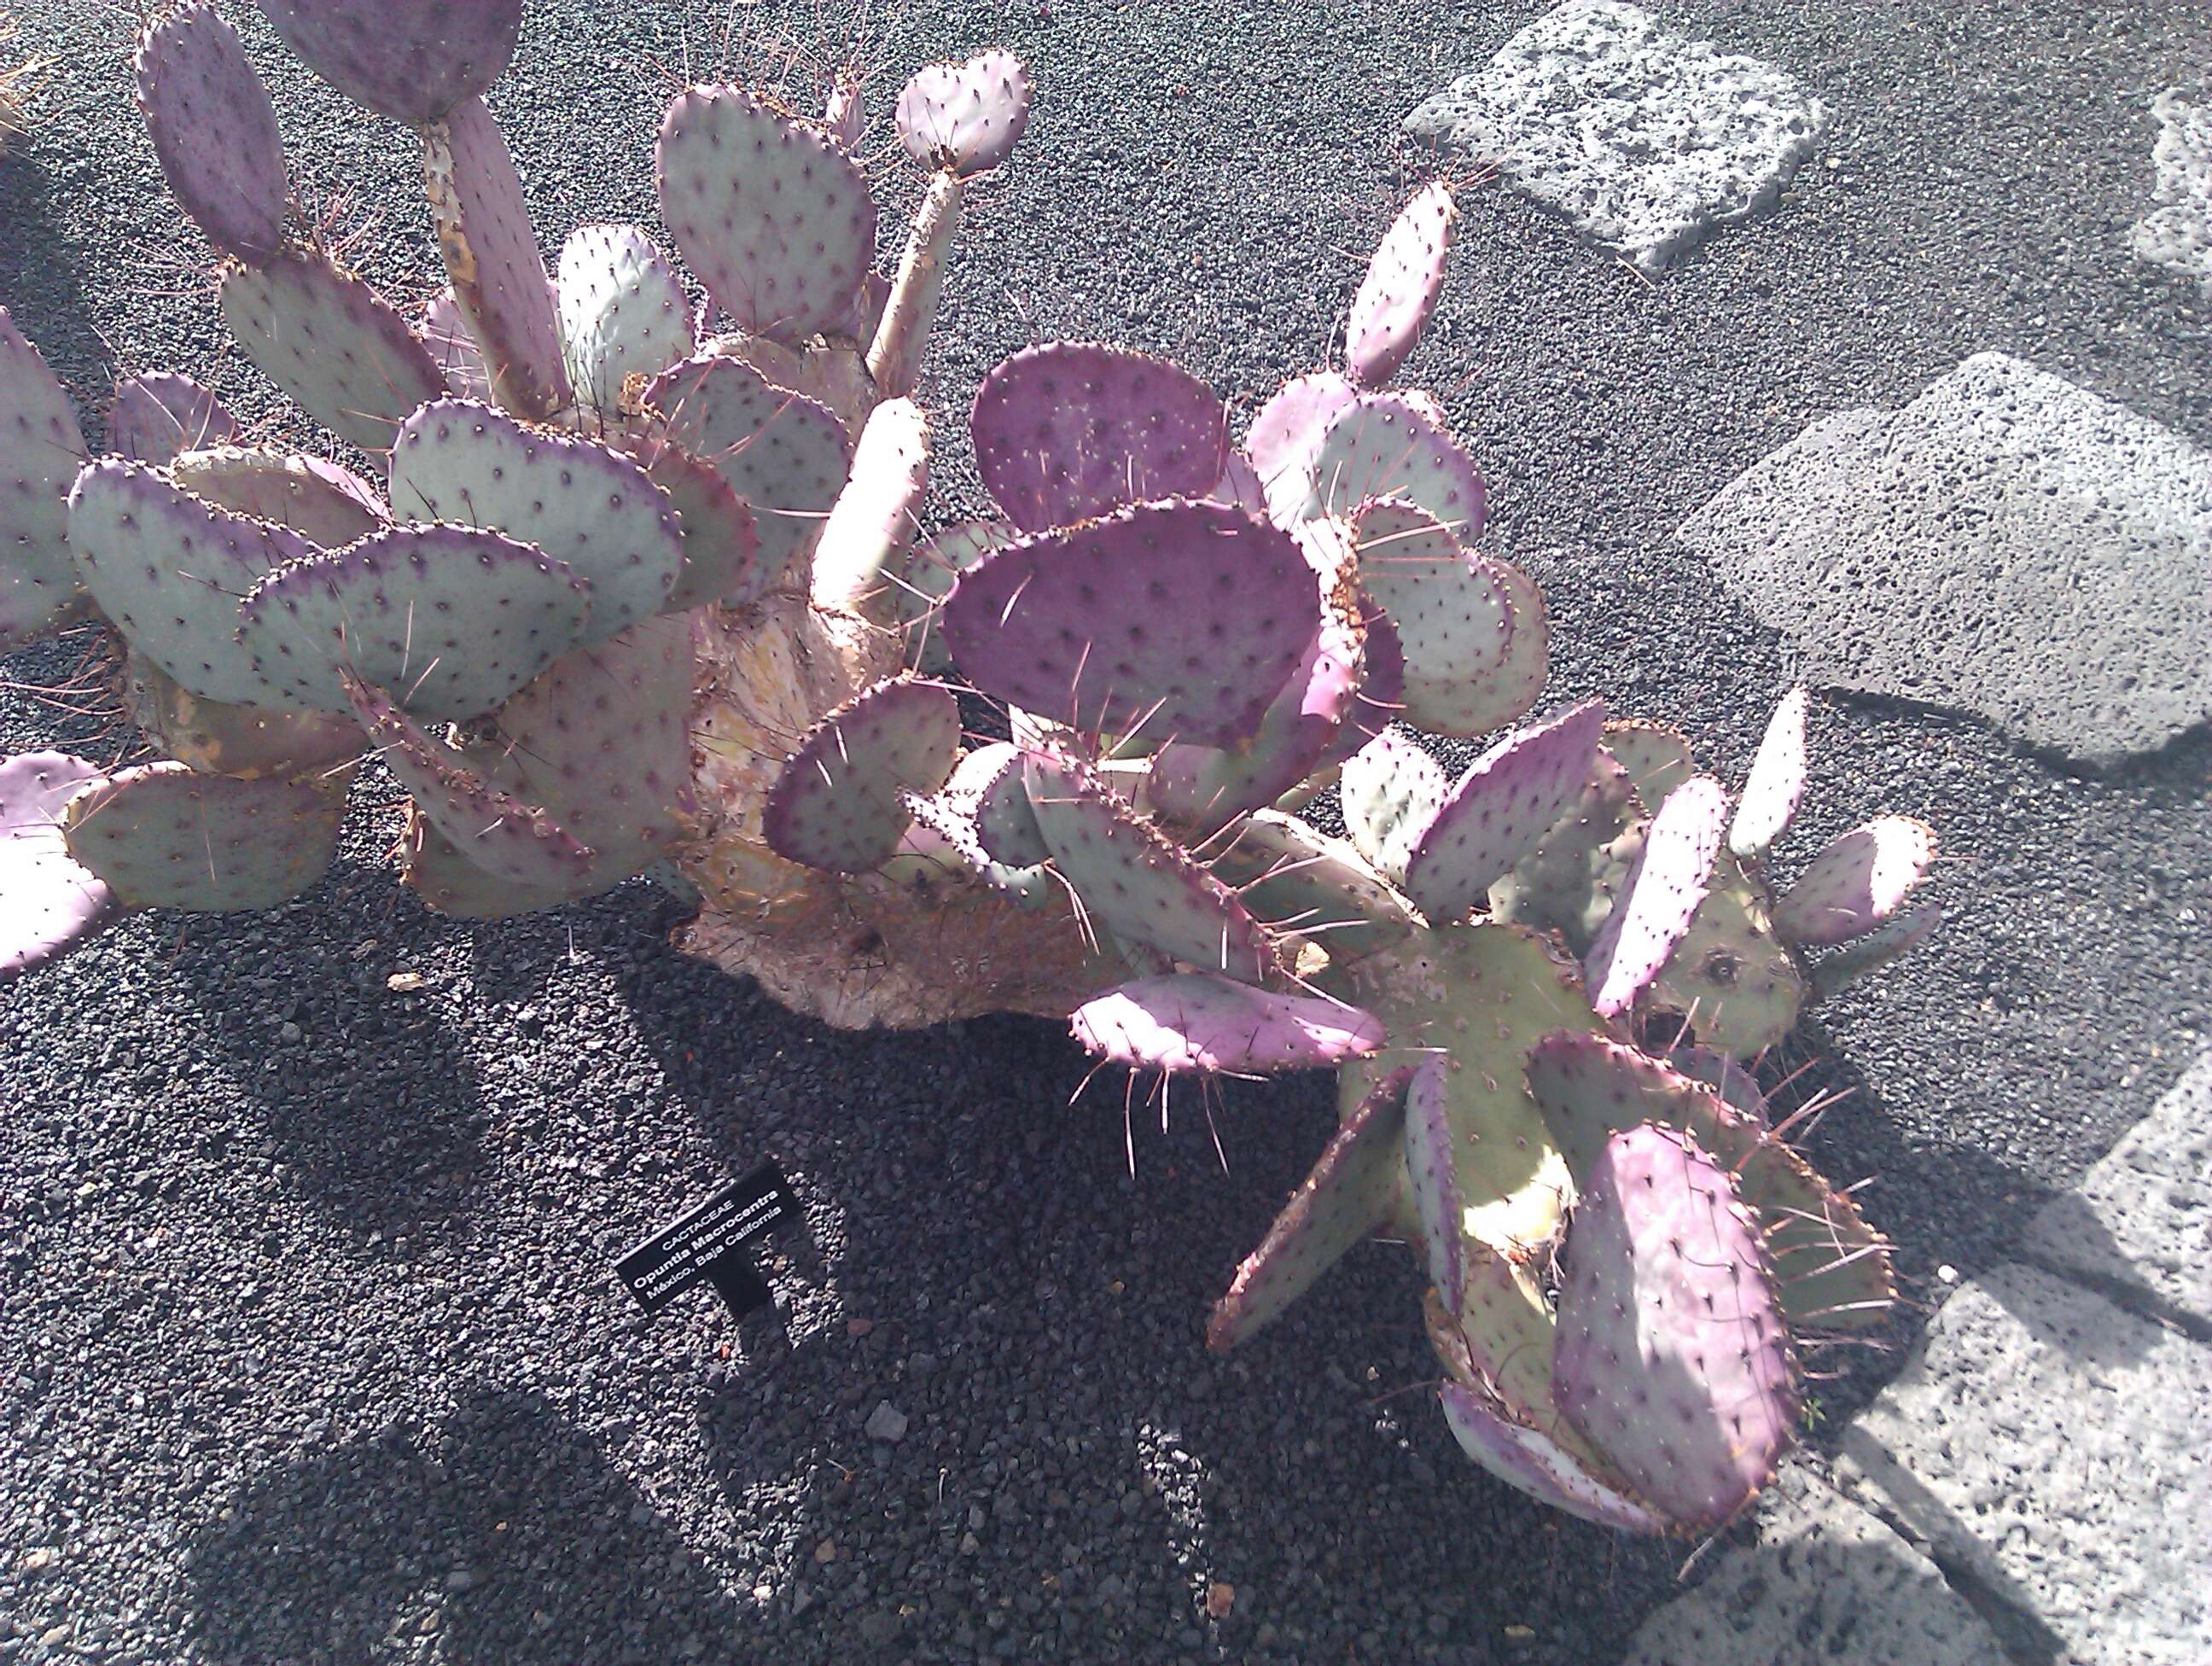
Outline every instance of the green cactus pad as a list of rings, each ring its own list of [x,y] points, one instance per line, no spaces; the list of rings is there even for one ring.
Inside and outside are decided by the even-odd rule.
[[[1648,1055],[1601,1037],[1562,1033],[1547,1037],[1529,1052],[1527,1083],[1579,1184],[1587,1184],[1607,1140],[1625,1128],[1653,1121],[1687,1134],[1733,1174],[1739,1195],[1757,1216],[1786,1313],[1795,1323],[1838,1330],[1867,1328],[1879,1322],[1891,1306],[1893,1282],[1887,1243],[1868,1225],[1850,1196],[1828,1185],[1791,1147],[1767,1132],[1756,1116],[1738,1109],[1711,1086]]]
[[[219,294],[223,318],[234,337],[260,368],[313,418],[363,451],[388,450],[396,428],[416,406],[445,394],[447,387],[438,365],[404,319],[367,284],[317,253],[286,252],[261,266],[229,266],[222,276]]]
[[[1808,784],[1807,725],[1808,695],[1804,686],[1793,687],[1777,705],[1755,754],[1728,836],[1730,853],[1738,857],[1756,856],[1764,851],[1789,827]]]
[[[1419,838],[1434,819],[1450,787],[1440,765],[1414,741],[1394,731],[1376,736],[1342,764],[1340,785],[1344,818],[1351,842],[1382,877],[1395,885],[1403,885],[1407,864]]]
[[[116,385],[109,406],[109,449],[128,459],[160,466],[170,463],[179,453],[225,445],[237,435],[236,421],[210,391],[189,376],[170,373],[152,373],[123,379]]]
[[[859,164],[820,129],[787,117],[733,85],[691,88],[672,101],[660,126],[655,156],[661,214],[681,253],[714,301],[747,331],[794,344],[842,323],[875,252],[876,210]]]
[[[1806,985],[1795,958],[1770,919],[1764,890],[1724,848],[1716,859],[1706,896],[1668,961],[1638,999],[1639,1014],[1664,1014],[1687,1021],[1700,1042],[1740,1057],[1749,1057],[1779,1042],[1795,1025],[1806,998]]]
[[[167,476],[177,486],[216,508],[290,528],[322,550],[337,549],[389,523],[389,511],[372,487],[341,465],[310,455],[225,446],[180,453],[168,465]]]
[[[752,511],[719,470],[658,433],[628,441],[629,453],[666,496],[677,514],[684,564],[665,605],[667,611],[681,611],[720,600],[736,607],[757,599],[777,575],[760,559],[761,538]]]
[[[523,0],[258,0],[281,39],[314,73],[343,94],[392,119],[417,125],[437,120],[463,100],[480,94],[503,73],[515,51],[522,21]]]
[[[1228,445],[1224,409],[1219,397],[1200,379],[1165,359],[1124,348],[1087,343],[1054,342],[1022,350],[1002,361],[987,374],[975,398],[969,422],[979,474],[1006,519],[1025,532],[1037,532],[1105,514],[1123,506],[1173,496],[1204,497],[1222,477]]]
[[[1551,720],[1508,736],[1480,757],[1448,793],[1432,820],[1416,839],[1406,868],[1407,891],[1433,924],[1455,920],[1487,898],[1490,885],[1535,847],[1577,802],[1595,757],[1604,721],[1603,702],[1589,699]]]
[[[1211,1318],[1206,1338],[1209,1348],[1224,1352],[1245,1341],[1279,1315],[1355,1245],[1375,1232],[1389,1217],[1403,1171],[1404,1094],[1412,1067],[1402,1066],[1378,1075],[1342,1124],[1256,1250],[1243,1262]]]
[[[1431,404],[1402,393],[1365,393],[1333,418],[1313,453],[1307,494],[1299,511],[1302,519],[1347,518],[1359,505],[1373,499],[1398,496],[1419,507],[1465,544],[1474,543],[1483,525],[1485,489],[1472,460],[1448,433]]]
[[[442,120],[422,129],[425,187],[452,291],[484,361],[492,396],[505,408],[526,416],[549,419],[572,403],[555,299],[524,200],[521,181],[501,129],[477,97],[459,101]]]
[[[1707,892],[1722,842],[1728,800],[1720,782],[1710,776],[1693,775],[1669,793],[1654,815],[1617,900],[1586,956],[1585,971],[1595,1011],[1607,1018],[1626,1010],[1666,964],[1686,933]]]
[[[1209,864],[1216,876],[1232,887],[1255,915],[1282,933],[1318,943],[1335,963],[1345,964],[1403,941],[1416,924],[1405,902],[1348,842],[1323,835],[1295,815],[1269,808],[1255,812],[1240,824],[1232,837]]]
[[[1010,743],[995,743],[963,758],[948,792],[964,787],[972,797],[974,828],[980,846],[997,862],[1025,868],[1048,860],[1051,854],[1029,801],[1019,749]]]
[[[686,362],[656,379],[645,393],[647,403],[668,418],[668,438],[690,453],[714,464],[750,510],[758,538],[758,568],[766,587],[811,555],[846,483],[852,453],[842,423],[826,406],[772,385],[750,367],[733,358],[711,354]]]
[[[1449,1427],[1463,1450],[1488,1471],[1540,1502],[1594,1524],[1654,1535],[1666,1531],[1667,1521],[1625,1492],[1592,1474],[1577,1455],[1554,1437],[1513,1420],[1498,1402],[1454,1382],[1440,1385],[1439,1400]]]
[[[27,640],[58,623],[78,592],[78,574],[68,544],[68,496],[88,454],[72,404],[36,350],[16,331],[4,307],[0,307],[0,650]]]
[[[562,906],[573,900],[571,888],[531,886],[500,878],[471,862],[434,824],[417,811],[411,813],[400,847],[401,880],[433,911],[455,919],[493,921]]]
[[[899,596],[892,577],[912,544],[924,502],[930,453],[927,420],[921,407],[909,398],[884,400],[871,414],[852,457],[849,478],[824,524],[814,556],[811,585],[812,602],[819,608],[855,613],[878,624],[892,624],[900,612]]]
[[[1443,1055],[1433,1055],[1414,1071],[1407,1090],[1404,1152],[1407,1185],[1419,1225],[1430,1284],[1446,1309],[1457,1312],[1464,1294],[1464,1264],[1460,1227],[1464,1212],[1454,1170],[1452,1132],[1447,1110],[1447,1062]]]
[[[8,900],[0,915],[0,981],[35,967],[97,928],[116,906],[106,882],[71,857],[61,829],[67,801],[77,792],[104,779],[103,772],[86,760],[52,751],[0,757],[0,895]]]
[[[1540,650],[1534,662],[1534,687],[1529,687],[1527,644],[1516,654],[1514,637],[1525,617],[1543,629],[1540,595],[1531,606],[1532,586],[1506,567],[1472,553],[1425,509],[1402,499],[1386,499],[1360,505],[1350,522],[1360,587],[1391,615],[1405,658],[1403,714],[1407,723],[1431,733],[1459,736],[1485,733],[1518,715],[1540,690],[1546,656]]]
[[[221,510],[177,488],[156,471],[116,459],[105,459],[85,467],[70,497],[69,538],[79,572],[97,604],[137,650],[196,696],[234,703],[283,706],[291,702],[283,691],[258,672],[237,642],[239,599],[280,563],[307,558],[313,548],[288,528]]]
[[[1936,840],[1933,829],[1914,818],[1886,814],[1832,840],[1812,859],[1799,879],[1781,895],[1773,909],[1774,927],[1785,939],[1802,945],[1832,945],[1863,935],[1892,917],[1925,877],[1936,857]]]
[[[1326,998],[1265,991],[1206,974],[1176,974],[1128,982],[1084,1003],[1070,1016],[1073,1037],[1093,1055],[1134,1067],[1210,1073],[1267,1073],[1282,1070],[1334,1067],[1346,1058],[1370,1055],[1383,1043],[1382,1031],[1372,1016]]]
[[[540,806],[593,852],[585,876],[591,890],[603,889],[668,856],[696,807],[691,784],[689,725],[691,668],[691,621],[680,617],[665,616],[641,621],[605,641],[570,649],[497,710],[503,757],[479,763],[479,769],[511,794]]]
[[[351,708],[338,675],[342,667],[374,687],[388,689],[409,713],[423,720],[459,721],[491,711],[582,637],[589,609],[590,587],[563,564],[495,532],[455,526],[404,525],[385,529],[324,556],[298,561],[270,573],[239,604],[239,640],[260,680],[287,701],[332,711]]]
[[[1455,1173],[1462,1202],[1462,1231],[1474,1243],[1517,1258],[1535,1253],[1556,1234],[1572,1188],[1568,1169],[1522,1076],[1527,1049],[1555,1030],[1602,1031],[1580,988],[1576,968],[1543,939],[1522,927],[1480,925],[1434,929],[1349,967],[1337,991],[1386,1023],[1391,1042],[1375,1059],[1355,1061],[1340,1073],[1340,1108],[1354,1105],[1382,1075],[1401,1067],[1417,1067],[1435,1053],[1444,1058],[1446,1113],[1453,1131]]]
[[[911,818],[902,794],[933,794],[945,784],[957,759],[961,733],[957,701],[944,685],[902,677],[877,684],[841,705],[823,718],[786,761],[772,786],[762,818],[763,833],[770,848],[788,860],[831,872],[857,873],[874,868],[892,856]]]
[[[1273,699],[1305,657],[1322,618],[1316,577],[1291,535],[1237,508],[1203,502],[1173,500],[1125,508],[1101,519],[1029,538],[989,554],[960,577],[944,608],[946,643],[958,668],[981,691],[1088,733],[1180,739],[1211,746],[1233,746],[1255,733]]]
[[[903,87],[895,109],[896,124],[907,154],[927,168],[948,168],[965,178],[1001,165],[1026,127],[1031,88],[1024,64],[1010,52],[994,49],[959,64],[932,64],[916,72]]]
[[[940,605],[958,576],[991,551],[1015,541],[1020,535],[1007,523],[969,520],[948,526],[915,547],[908,561],[901,585],[901,611],[908,641],[908,663],[927,674],[943,674],[952,669],[951,657],[944,644]]]
[[[1566,1419],[1611,1462],[1633,1490],[1681,1531],[1702,1532],[1722,1525],[1768,1482],[1791,1436],[1801,1403],[1797,1368],[1755,1224],[1735,1198],[1729,1175],[1680,1131],[1647,1123],[1612,1135],[1600,1154],[1576,1210],[1563,1256],[1553,1394]]]
[[[1893,915],[1873,931],[1821,958],[1812,970],[1811,979],[1814,997],[1824,1000],[1899,958],[1925,939],[1941,921],[1942,914],[1940,905],[1931,901]]]
[[[629,224],[589,224],[574,229],[562,246],[557,263],[556,284],[562,340],[568,373],[580,406],[607,419],[619,415],[625,386],[632,375],[652,378],[694,352],[690,303],[672,266],[644,231]]]
[[[510,885],[575,897],[594,889],[589,875],[592,852],[538,806],[526,805],[467,768],[462,756],[433,738],[402,710],[395,697],[340,668],[338,676],[352,709],[419,812],[452,842],[467,861]]]
[[[335,852],[346,800],[342,784],[254,780],[198,774],[181,763],[165,762],[125,769],[82,791],[69,801],[63,824],[71,857],[104,880],[121,906],[210,911],[250,911],[271,908],[306,891],[321,878]]]
[[[1456,214],[1450,185],[1437,179],[1416,192],[1384,234],[1352,301],[1346,333],[1346,363],[1351,381],[1372,389],[1389,380],[1414,346],[1440,296]]]
[[[551,556],[589,584],[590,611],[584,641],[603,641],[665,607],[684,562],[679,524],[670,501],[638,464],[598,443],[530,427],[499,410],[469,401],[444,399],[422,406],[399,427],[392,453],[391,483],[393,509],[402,517],[486,528]]]
[[[1601,747],[1576,806],[1547,834],[1542,842],[1490,888],[1490,912],[1494,920],[1558,931],[1570,952],[1583,956],[1609,914],[1642,845],[1646,823],[1626,770]]]
[[[169,757],[199,772],[251,779],[321,774],[362,754],[366,744],[358,725],[349,716],[319,711],[275,709],[199,698],[134,650],[126,660],[125,686],[129,711],[141,730]]]
[[[132,58],[136,98],[173,196],[217,249],[251,264],[266,261],[281,249],[287,197],[285,160],[274,106],[231,27],[210,4],[191,0],[149,25]]]
[[[1643,720],[1616,720],[1607,724],[1603,739],[1607,750],[1626,772],[1639,800],[1647,809],[1657,807],[1674,789],[1696,772],[1688,740],[1671,727]]]
[[[1234,893],[1111,791],[1091,769],[1071,757],[1031,751],[1024,755],[1024,782],[1037,824],[1055,865],[1073,889],[1085,918],[1123,942],[1144,945],[1191,966],[1248,982],[1260,982],[1278,964],[1271,935]]]

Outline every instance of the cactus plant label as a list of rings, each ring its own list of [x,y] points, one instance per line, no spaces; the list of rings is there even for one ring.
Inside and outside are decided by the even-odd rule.
[[[799,1215],[788,1183],[774,1162],[765,1162],[691,1209],[622,1256],[616,1263],[616,1271],[648,1315],[659,1313],[678,1296],[702,1282],[711,1282],[734,1317],[740,1319],[770,1301],[770,1290],[750,1261],[745,1247],[754,1239]]]

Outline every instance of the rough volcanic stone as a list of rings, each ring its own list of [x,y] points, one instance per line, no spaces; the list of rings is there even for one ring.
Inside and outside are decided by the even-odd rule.
[[[1823,420],[1739,477],[1683,525],[1679,538],[1719,571],[1760,619],[1788,637],[1807,675],[1830,686],[1871,690],[1981,714],[2028,742],[2103,763],[2160,745],[2212,713],[2212,456],[2164,427],[2014,358],[1983,352],[1894,413],[1853,409]]]
[[[2045,1207],[2030,1226],[2026,1249],[2045,1267],[2146,1290],[2170,1306],[2212,1325],[2212,1050],[2203,1054],[2136,1126],[2067,1194]]]
[[[2139,258],[2196,280],[2212,295],[2212,103],[2185,101],[2178,88],[2160,94],[2151,112],[2162,125],[2153,151],[2154,196],[2160,205],[2139,219],[2131,229],[2130,244]]]
[[[1773,1666],[1779,1661],[1819,1661],[1829,1666],[2005,1666],[2007,1657],[1994,1634],[1925,1556],[1875,1517],[1797,1467],[1787,1468],[1759,1504],[1758,1542],[1722,1553],[1704,1583],[1658,1610],[1637,1633],[1622,1657],[1622,1666]]]
[[[1715,226],[1740,221],[1769,205],[1819,142],[1826,118],[1821,105],[1776,66],[1665,30],[1650,12],[1617,0],[1570,0],[1513,37],[1481,71],[1462,77],[1419,106],[1405,124],[1415,138],[1496,163],[1514,186],[1649,272],[1705,237]]]
[[[1842,1439],[1842,1484],[1927,1543],[1940,1564],[1965,1570],[1987,1593],[2063,1644],[2070,1666],[2199,1666],[2212,1655],[2212,1575],[2202,1524],[2212,1521],[2212,1470],[2203,1456],[2212,1416],[2212,1349],[2124,1310],[2069,1282],[2016,1263],[2006,1263],[1956,1293],[1930,1322],[1921,1354]]]

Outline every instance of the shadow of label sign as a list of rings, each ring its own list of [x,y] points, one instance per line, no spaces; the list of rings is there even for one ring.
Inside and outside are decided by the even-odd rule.
[[[616,1271],[648,1315],[656,1313],[684,1292],[702,1282],[710,1282],[738,1319],[769,1301],[770,1292],[744,1252],[748,1243],[799,1213],[787,1182],[773,1163],[765,1163],[683,1215],[617,1261]]]

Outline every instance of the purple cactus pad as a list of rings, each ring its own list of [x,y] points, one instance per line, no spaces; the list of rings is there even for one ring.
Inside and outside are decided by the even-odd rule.
[[[1060,342],[1025,350],[1001,361],[985,378],[970,410],[970,431],[983,483],[1008,520],[1025,532],[1036,532],[1099,515],[1121,506],[1177,496],[1203,497],[1215,490],[1229,456],[1225,416],[1220,399],[1205,382],[1167,360],[1112,345]]]
[[[1828,945],[1844,942],[1871,931],[1892,916],[1926,875],[1935,859],[1936,842],[1933,829],[1913,818],[1893,815],[1879,817],[1831,841],[1814,857],[1798,880],[1780,897],[1774,908],[1773,924],[1784,937],[1802,945]]]
[[[1359,398],[1359,391],[1336,371],[1318,371],[1288,381],[1256,412],[1242,449],[1259,477],[1273,518],[1285,523],[1296,518],[1311,488],[1313,456],[1331,423]]]
[[[346,96],[394,119],[418,125],[438,120],[464,100],[483,93],[506,69],[515,51],[522,21],[523,0],[258,0],[261,9],[287,46],[319,76]]]
[[[1170,1072],[1257,1073],[1333,1067],[1347,1058],[1370,1055],[1384,1043],[1384,1028],[1371,1014],[1329,999],[1275,993],[1203,974],[1144,978],[1123,984],[1079,1006],[1071,1019],[1073,1037],[1096,1056],[1129,1066]]]
[[[559,255],[556,285],[562,338],[569,375],[580,404],[607,418],[619,414],[624,386],[631,375],[655,376],[695,351],[690,302],[672,265],[640,228],[618,223],[580,226],[568,235]]]
[[[926,167],[951,169],[964,179],[1002,164],[1026,128],[1031,88],[1024,65],[1010,52],[993,49],[960,64],[933,64],[916,71],[902,89],[896,107],[896,123],[907,154]]]
[[[324,781],[248,780],[195,773],[179,763],[159,763],[120,771],[72,797],[64,818],[70,855],[104,880],[122,906],[210,911],[252,911],[272,908],[307,891],[323,875],[335,851],[345,804],[343,786]]]
[[[872,685],[826,715],[784,763],[771,788],[762,818],[763,836],[771,849],[788,860],[833,873],[866,873],[890,858],[911,819],[903,794],[933,794],[944,786],[957,759],[961,729],[957,702],[948,687],[902,677]]]
[[[1510,1418],[1498,1402],[1454,1382],[1440,1385],[1440,1401],[1449,1427],[1464,1451],[1485,1468],[1535,1499],[1574,1517],[1604,1526],[1648,1535],[1665,1533],[1669,1523],[1636,1499],[1592,1474],[1575,1455],[1550,1436]]]
[[[1695,775],[1669,793],[1653,818],[1641,848],[1585,960],[1585,971],[1595,1011],[1608,1018],[1625,1010],[1666,964],[1707,893],[1721,845],[1727,806],[1724,788],[1711,776]]]
[[[181,453],[168,465],[167,477],[179,487],[203,501],[234,513],[288,527],[319,548],[331,549],[348,544],[390,522],[389,510],[372,486],[343,466],[313,456],[264,449],[224,447]]]
[[[1755,754],[1728,835],[1729,850],[1738,857],[1755,856],[1767,848],[1790,825],[1808,784],[1807,726],[1808,694],[1802,685],[1792,688],[1777,705]]]
[[[4,307],[0,307],[0,650],[27,640],[58,621],[78,590],[78,575],[68,545],[68,496],[88,454],[72,404],[38,351],[16,331]]]
[[[1485,486],[1471,459],[1443,428],[1441,414],[1430,401],[1401,392],[1364,393],[1332,420],[1314,453],[1309,491],[1299,512],[1304,518],[1343,517],[1368,500],[1396,496],[1419,506],[1464,544],[1474,544],[1484,524]]]
[[[0,924],[0,981],[36,966],[100,926],[115,905],[105,882],[70,856],[60,828],[66,803],[79,789],[105,778],[102,770],[83,759],[52,751],[0,757],[0,894],[8,899]]]
[[[150,373],[118,380],[109,405],[109,448],[127,459],[161,465],[170,463],[179,453],[225,445],[235,437],[238,425],[212,392],[189,376],[173,373]]]
[[[1350,380],[1364,387],[1377,387],[1393,374],[1416,343],[1440,295],[1456,213],[1449,185],[1438,179],[1419,190],[1385,233],[1352,305],[1345,351]]]
[[[251,264],[270,259],[281,247],[287,195],[285,161],[274,105],[232,28],[212,5],[195,0],[170,12],[147,28],[133,58],[136,96],[166,178],[179,204],[217,248]]]

